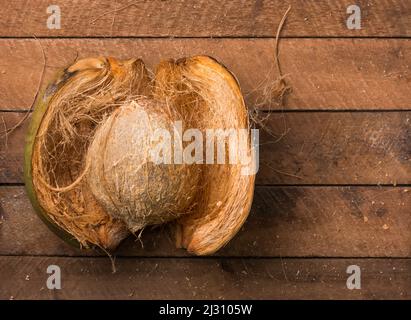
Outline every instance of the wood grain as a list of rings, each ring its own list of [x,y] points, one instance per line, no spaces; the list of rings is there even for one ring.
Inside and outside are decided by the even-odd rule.
[[[409,299],[411,290],[411,259],[405,259],[245,259],[116,259],[117,273],[112,274],[110,261],[106,258],[11,257],[0,257],[0,299],[77,299]],[[61,269],[61,290],[49,290],[46,286],[47,275],[46,270],[49,265],[58,265]],[[349,265],[358,265],[361,269],[361,290],[349,290],[346,286],[348,275],[346,271]]]
[[[71,63],[78,57],[107,55],[121,58],[142,57],[149,67],[155,66],[160,60],[201,54],[212,55],[227,66],[238,78],[249,107],[276,110],[359,110],[370,109],[377,110],[410,109],[411,55],[411,42],[404,39],[283,39],[280,45],[280,59],[283,71],[293,91],[287,95],[283,108],[274,103],[266,103],[267,93],[263,90],[268,88],[278,76],[274,62],[274,41],[270,39],[57,39],[51,40],[15,39],[0,39],[0,110],[29,109],[37,92],[44,64],[43,49],[47,57],[46,62],[45,84],[55,72]]]
[[[9,37],[45,36],[50,37],[131,37],[274,37],[280,21],[288,6],[292,5],[292,10],[282,34],[288,37],[348,37],[366,36],[403,37],[411,35],[411,3],[406,0],[369,1],[363,0],[318,1],[290,0],[286,2],[278,0],[264,1],[244,1],[238,0],[230,1],[204,0],[195,2],[186,0],[160,1],[135,1],[127,0],[111,1],[61,0],[52,4],[59,4],[61,11],[61,30],[48,29],[46,23],[49,15],[46,10],[51,3],[47,0],[15,1],[1,0],[0,5],[0,36]],[[354,3],[360,6],[362,13],[362,30],[349,30],[345,24],[349,14],[346,13],[347,7]]]
[[[0,112],[0,179],[1,183],[23,182],[23,163],[24,153],[25,135],[30,118],[22,124],[23,125],[9,134],[6,134],[6,130],[15,126],[25,117],[25,114],[19,113],[8,113]]]
[[[267,111],[266,131],[260,131],[260,167],[252,210],[240,233],[224,248],[209,258],[192,257],[183,250],[176,249],[166,226],[145,230],[142,239],[144,246],[131,236],[115,251],[117,272],[112,275],[111,262],[101,252],[80,250],[69,246],[50,231],[35,214],[21,184],[24,137],[28,122],[7,136],[0,135],[0,299],[411,299],[411,107],[410,103],[411,63],[411,2],[407,0],[355,1],[362,11],[362,30],[348,30],[346,9],[353,1],[273,0],[256,1],[120,0],[114,1],[58,0],[62,15],[62,29],[48,30],[46,9],[51,3],[45,0],[17,1],[0,0],[0,132],[18,123],[32,105],[39,87],[44,87],[55,72],[81,57],[103,55],[121,58],[141,57],[151,69],[163,59],[203,54],[214,56],[231,70],[239,79],[248,107]],[[274,38],[279,23],[289,4],[293,8],[282,31],[280,58],[283,72],[293,91],[286,96],[283,106],[265,101],[266,90],[278,77],[274,59]],[[46,267],[52,264],[61,266],[63,290],[50,291],[46,287]],[[362,290],[347,290],[348,265],[360,265],[362,277]],[[46,68],[43,81],[39,84],[44,64]]]
[[[382,113],[370,112],[301,112],[273,113],[269,115],[265,124],[266,129],[260,131],[260,167],[257,176],[257,184],[395,184],[411,184],[411,111]],[[6,137],[0,138],[0,183],[22,183],[24,136],[28,122]],[[26,113],[0,112],[0,123],[9,128],[13,127]]]
[[[267,130],[260,130],[260,168],[256,181],[261,184],[407,184],[411,183],[411,112],[380,113],[376,112],[327,113],[315,112],[313,113],[294,113],[274,114],[270,115],[266,123]],[[270,136],[267,132],[275,133]]]
[[[227,246],[217,253],[217,256],[236,257],[411,257],[411,219],[409,212],[411,205],[410,188],[376,187],[257,187],[250,216],[240,232]],[[34,213],[23,187],[0,187],[0,207],[2,211],[0,219],[0,255],[32,255],[65,256],[105,255],[101,253],[76,249],[69,246],[51,232]],[[184,250],[176,249],[167,227],[144,230],[142,239],[144,249],[138,240],[132,237],[126,240],[115,253],[119,256],[164,257],[188,256]]]

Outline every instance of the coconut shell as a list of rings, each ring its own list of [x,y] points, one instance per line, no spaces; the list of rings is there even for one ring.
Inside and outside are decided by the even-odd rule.
[[[157,164],[149,161],[146,154],[153,146],[147,138],[155,127],[173,130],[173,121],[181,121],[184,128],[198,128],[204,133],[209,129],[243,129],[247,131],[246,152],[251,156],[248,115],[238,83],[235,78],[226,68],[210,57],[198,56],[175,61],[164,61],[157,67],[154,79],[150,79],[142,60],[119,61],[112,58],[92,58],[80,60],[63,71],[38,100],[33,116],[27,140],[25,156],[25,179],[28,192],[35,209],[54,231],[68,241],[76,240],[83,247],[98,246],[104,249],[114,249],[130,232],[135,233],[147,226],[173,221],[177,246],[199,255],[210,254],[222,247],[238,232],[248,215],[252,200],[254,185],[254,175],[243,175],[241,164]],[[148,121],[143,120],[146,113]]]
[[[191,212],[191,205],[194,201],[201,172],[199,166],[195,166],[179,164],[156,164],[151,161],[150,152],[158,141],[151,141],[150,137],[154,135],[155,129],[163,129],[173,133],[173,122],[178,116],[170,112],[164,112],[168,107],[152,100],[140,98],[136,101],[123,105],[112,114],[97,131],[87,154],[87,161],[91,164],[87,177],[87,181],[92,193],[108,214],[121,220],[125,223],[130,231],[134,233],[143,229],[147,226],[168,222]]]

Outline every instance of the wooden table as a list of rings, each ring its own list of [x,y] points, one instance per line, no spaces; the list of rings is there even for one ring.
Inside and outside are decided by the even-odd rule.
[[[348,30],[346,9],[354,1],[302,1],[213,1],[55,1],[61,8],[61,29],[47,29],[49,0],[13,1],[0,0],[0,128],[9,128],[19,122],[30,108],[40,85],[46,84],[54,72],[82,56],[111,55],[119,58],[140,57],[151,67],[163,59],[203,54],[214,56],[237,75],[250,108],[257,107],[267,114],[266,126],[271,134],[261,131],[260,166],[252,211],[248,220],[237,236],[223,249],[211,257],[193,257],[174,247],[165,227],[145,231],[142,238],[144,249],[137,239],[127,239],[116,253],[116,274],[112,273],[110,260],[102,254],[72,248],[54,235],[35,215],[24,190],[22,175],[23,146],[27,122],[0,140],[0,299],[81,299],[161,299],[166,298],[263,299],[411,299],[411,0],[355,1],[361,7],[362,23],[360,30]],[[289,3],[292,7],[280,43],[280,62],[292,91],[288,94],[282,107],[262,105],[256,86],[276,77],[274,54],[276,29]],[[61,267],[62,290],[49,290],[46,286],[48,265],[57,265]],[[358,265],[361,271],[361,289],[348,290],[347,283],[349,265]]]

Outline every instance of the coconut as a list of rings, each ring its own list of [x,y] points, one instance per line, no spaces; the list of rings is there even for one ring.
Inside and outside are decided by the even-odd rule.
[[[166,106],[148,99],[138,99],[126,104],[114,111],[111,115],[96,132],[92,143],[87,153],[86,161],[91,164],[87,179],[91,191],[95,198],[110,215],[123,221],[131,232],[136,232],[149,225],[159,224],[173,220],[189,212],[197,191],[200,173],[200,168],[196,166],[170,163],[153,163],[150,151],[155,150],[156,145],[152,138],[156,130],[161,129],[168,133],[173,131],[172,125],[178,115],[168,113]]]
[[[121,61],[105,57],[82,59],[67,68],[51,83],[37,102],[27,140],[25,158],[25,177],[28,193],[35,209],[46,223],[63,238],[84,247],[98,246],[105,250],[116,248],[121,241],[131,233],[141,232],[146,226],[171,222],[177,246],[199,255],[213,253],[227,243],[239,230],[249,213],[254,189],[254,174],[242,174],[244,163],[218,163],[217,156],[204,154],[199,158],[213,160],[209,164],[199,161],[187,163],[181,160],[181,153],[191,142],[181,138],[182,130],[195,128],[204,135],[211,129],[242,129],[247,132],[245,154],[251,155],[248,115],[239,86],[235,78],[226,68],[210,57],[197,56],[173,61],[165,61],[159,64],[152,80],[142,60],[133,59]],[[173,132],[173,149],[158,149],[160,139],[153,139],[157,132]],[[229,152],[229,146],[224,145],[225,151]]]

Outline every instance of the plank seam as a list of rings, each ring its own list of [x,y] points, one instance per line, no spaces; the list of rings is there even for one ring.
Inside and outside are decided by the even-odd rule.
[[[141,256],[135,256],[113,255],[117,259],[131,260],[132,259],[151,259],[149,260],[157,259],[168,260],[172,259],[179,260],[220,260],[224,259],[237,260],[241,260],[245,259],[250,260],[327,260],[331,259],[338,260],[378,260],[411,260],[411,257],[407,256],[377,256],[373,257],[367,256],[312,256],[261,256]],[[86,259],[107,259],[109,262],[109,257],[102,255],[90,256],[74,255],[70,256],[62,255],[40,255],[4,254],[0,254],[0,257],[6,257],[45,258],[68,258],[79,259],[77,258]]]
[[[134,36],[37,36],[33,36],[0,36],[0,39],[29,39],[34,40],[34,37],[37,39],[51,39],[49,40],[58,39],[270,39],[275,40],[275,36],[226,36],[228,35],[222,36],[155,36],[144,35]],[[281,39],[411,39],[411,35],[403,36],[378,36],[374,35],[372,36],[281,36]]]

